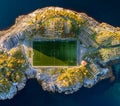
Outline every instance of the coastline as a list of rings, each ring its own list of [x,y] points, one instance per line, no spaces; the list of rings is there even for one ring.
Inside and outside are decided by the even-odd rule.
[[[32,66],[29,66],[25,72],[26,77],[22,80],[21,81],[20,83],[16,84],[13,83],[13,87],[8,94],[2,96],[2,94],[0,95],[2,100],[6,99],[10,99],[14,97],[15,94],[16,96],[17,91],[22,90],[24,87],[27,80],[33,78],[37,78],[38,81],[40,81],[42,86],[44,90],[46,90],[54,92],[60,92],[58,93],[64,92],[65,94],[69,94],[78,91],[82,86],[90,88],[100,81],[104,79],[109,78],[113,76],[112,71],[111,69],[105,67],[105,68],[100,67],[98,64],[94,64],[94,66],[98,68],[99,72],[98,70],[99,73],[95,74],[95,77],[91,80],[90,80],[86,78],[83,83],[78,82],[78,83],[72,86],[68,87],[62,87],[58,84],[56,82],[57,75],[50,76],[50,75],[43,73],[40,72],[40,70],[32,68]],[[61,9],[63,8],[53,7],[49,7],[45,8],[39,9],[35,11],[34,12],[27,15],[20,16],[20,17],[16,19],[15,25],[14,25],[9,29],[4,31],[0,31],[0,36],[1,42],[0,40],[1,45],[0,48],[5,51],[8,51],[13,48],[16,47],[22,43],[18,41],[22,39],[27,36],[25,36],[26,28],[27,30],[30,29],[32,27],[34,27],[34,23],[33,25],[29,25],[26,23],[24,22],[28,19],[33,20],[34,22],[35,13],[37,13],[41,12],[50,8],[51,9]],[[95,30],[96,31],[98,30],[97,28],[101,28],[101,29],[105,29],[109,30],[114,31],[120,30],[120,28],[115,28],[107,24],[103,23],[99,23],[92,18],[87,16],[85,13],[79,13],[75,12],[76,14],[80,15],[86,19],[86,20],[89,24],[89,26],[88,27]],[[116,59],[114,59],[113,58],[112,63],[110,59],[110,61],[106,63],[107,65],[111,66],[114,63],[116,63]],[[9,41],[10,43],[12,38],[12,42],[10,45]],[[68,10],[73,12],[75,11],[70,10]],[[118,59],[119,62],[120,60],[120,59],[116,58]],[[98,27],[96,28],[95,28],[96,26]],[[110,64],[111,62],[112,64]],[[29,60],[28,61],[29,63]]]

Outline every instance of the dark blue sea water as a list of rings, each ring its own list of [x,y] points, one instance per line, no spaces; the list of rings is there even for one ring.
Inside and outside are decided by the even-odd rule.
[[[112,83],[108,80],[106,80],[102,81],[90,89],[83,88],[77,92],[71,95],[67,95],[55,93],[50,93],[43,91],[35,79],[33,80],[29,80],[27,83],[26,87],[21,91],[11,100],[0,101],[0,106],[120,106],[120,63],[113,66],[113,70],[116,76],[117,77],[115,82],[113,83]],[[78,11],[79,12],[85,12],[90,16],[94,18],[100,22],[106,22],[114,26],[120,26],[120,1],[118,0],[0,0],[0,29],[5,29],[9,27],[13,24],[14,24],[15,18],[19,16],[20,15],[29,13],[33,11],[38,8],[41,8],[47,6],[58,6]]]

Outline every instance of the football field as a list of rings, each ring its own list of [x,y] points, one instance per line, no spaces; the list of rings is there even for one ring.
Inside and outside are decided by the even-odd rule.
[[[77,41],[33,41],[33,66],[75,66],[76,64],[77,58],[76,60],[77,56]]]

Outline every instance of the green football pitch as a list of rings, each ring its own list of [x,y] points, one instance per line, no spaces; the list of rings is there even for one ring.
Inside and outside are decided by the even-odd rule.
[[[33,66],[74,66],[76,65],[77,57],[77,41],[68,41],[64,40],[66,41],[33,41]]]

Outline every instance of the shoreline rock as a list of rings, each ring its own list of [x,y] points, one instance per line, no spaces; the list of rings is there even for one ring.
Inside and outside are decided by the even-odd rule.
[[[111,77],[110,70],[107,68],[100,68],[99,66],[99,70],[102,70],[98,73],[97,73],[94,79],[89,79],[85,78],[83,82],[83,83],[78,82],[78,83],[72,86],[67,87],[63,87],[58,84],[55,82],[57,78],[58,77],[54,75],[52,76],[48,76],[50,75],[43,73],[45,74],[42,74],[38,72],[36,76],[36,77],[38,81],[38,83],[39,81],[41,85],[43,89],[43,90],[47,91],[56,92],[68,94],[71,94],[79,90],[82,86],[87,88],[91,88],[92,87],[100,81],[104,79],[110,78]]]
[[[36,78],[41,84],[44,90],[55,92],[63,93],[64,92],[66,94],[70,94],[75,92],[79,90],[82,86],[85,87],[90,88],[100,81],[104,79],[112,77],[111,76],[111,71],[113,71],[106,67],[107,68],[101,68],[100,66],[96,65],[99,71],[100,72],[94,75],[96,76],[92,79],[89,79],[85,78],[83,82],[84,83],[81,83],[79,82],[74,85],[67,87],[63,87],[56,83],[57,75],[50,76],[46,73],[42,73],[38,71],[40,70],[36,68],[34,68],[30,65],[29,64],[29,68],[26,69],[24,73],[26,77],[23,78],[20,83],[13,83],[11,87],[9,92],[7,93],[1,93],[0,96],[0,100],[10,99],[14,97],[17,93],[18,91],[22,90],[25,86],[27,80],[32,78]],[[9,51],[10,49],[15,47],[21,44],[21,40],[25,40],[24,39],[29,36],[27,34],[26,36],[24,35],[26,31],[30,32],[31,30],[33,26],[34,28],[34,25],[29,25],[27,24],[27,20],[31,20],[33,18],[34,20],[34,16],[38,13],[40,13],[45,10],[50,9],[56,9],[61,10],[64,8],[54,7],[47,7],[45,8],[39,9],[30,14],[21,16],[16,19],[15,25],[14,25],[7,30],[0,31],[0,49],[4,51]],[[80,13],[70,10],[68,10],[80,15],[80,16],[84,17],[89,24],[88,25],[89,28],[94,29],[97,33],[98,29],[98,28],[115,31],[118,30],[116,31],[120,30],[120,28],[115,28],[112,26],[105,23],[100,23],[95,20],[92,18],[88,16],[84,13]],[[112,60],[116,62],[118,58],[120,59],[120,57]],[[111,65],[109,60],[109,62],[105,63]],[[82,58],[81,56],[80,58]]]

